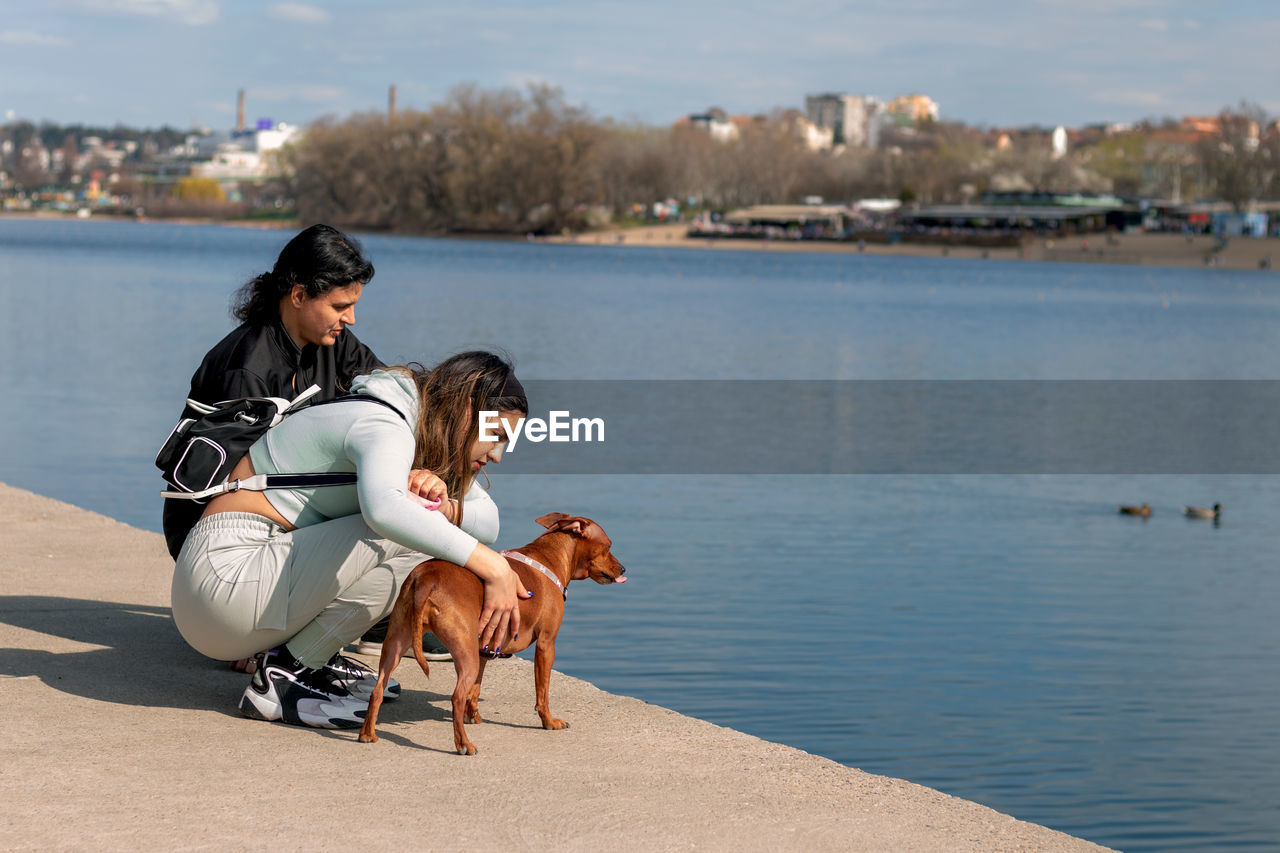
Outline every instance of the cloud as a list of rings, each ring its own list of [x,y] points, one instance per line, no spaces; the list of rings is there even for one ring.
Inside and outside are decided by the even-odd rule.
[[[340,63],[350,65],[358,65],[366,67],[389,64],[387,56],[381,53],[374,52],[342,51],[333,56],[334,60]]]
[[[1146,19],[1138,22],[1141,28],[1155,31],[1164,32],[1168,30],[1170,25],[1168,21],[1163,19]]]
[[[508,72],[504,77],[507,86],[521,90],[537,87],[557,88],[557,84],[552,80],[536,73],[521,71]]]
[[[1112,13],[1127,10],[1140,10],[1157,8],[1166,5],[1167,0],[1036,0],[1035,5],[1042,7],[1077,15],[1084,12]]]
[[[1161,107],[1170,104],[1170,100],[1168,96],[1160,91],[1132,90],[1104,90],[1093,95],[1092,100],[1097,103],[1119,106],[1135,106],[1148,108]]]
[[[269,11],[272,16],[279,19],[299,23],[310,24],[327,23],[331,17],[327,11],[302,3],[286,2],[284,3],[276,3],[269,7]]]
[[[273,102],[280,102],[293,100],[329,104],[342,99],[345,95],[345,90],[336,86],[314,85],[249,87],[247,93],[248,97]]]
[[[37,46],[58,47],[70,45],[69,40],[61,37],[26,31],[6,30],[0,32],[0,44],[15,46]]]
[[[82,0],[84,7],[88,10],[110,14],[142,16],[165,18],[190,26],[201,26],[213,23],[220,18],[219,0]]]

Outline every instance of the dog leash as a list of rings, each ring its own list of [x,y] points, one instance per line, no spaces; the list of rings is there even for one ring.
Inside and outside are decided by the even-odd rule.
[[[533,568],[549,578],[562,593],[562,597],[567,600],[567,590],[565,586],[553,572],[544,565],[520,552],[512,550],[503,550],[501,555],[517,560]]]

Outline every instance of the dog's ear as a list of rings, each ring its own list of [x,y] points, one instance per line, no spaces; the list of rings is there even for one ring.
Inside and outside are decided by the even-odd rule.
[[[536,523],[550,530],[554,528],[559,520],[571,517],[564,513],[553,512],[536,519]]]
[[[581,536],[590,524],[590,520],[580,517],[573,517],[563,513],[552,513],[536,519],[538,523],[547,528],[549,532],[566,532]]]

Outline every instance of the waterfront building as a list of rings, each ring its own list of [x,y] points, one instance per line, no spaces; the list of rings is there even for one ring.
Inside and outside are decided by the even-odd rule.
[[[883,103],[873,96],[842,93],[826,93],[805,96],[805,109],[807,120],[818,128],[832,133],[833,144],[854,147],[867,147],[870,121],[883,110]]]
[[[255,128],[234,130],[226,133],[216,133],[198,137],[193,140],[197,162],[191,165],[192,176],[226,180],[244,179],[251,180],[269,177],[276,170],[276,152],[299,135],[298,127],[260,118]]]

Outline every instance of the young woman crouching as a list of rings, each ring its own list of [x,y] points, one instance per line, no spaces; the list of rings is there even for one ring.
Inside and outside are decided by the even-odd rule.
[[[206,656],[228,661],[270,649],[241,698],[240,709],[248,717],[326,728],[359,728],[376,677],[372,671],[338,653],[391,610],[403,580],[418,563],[435,556],[465,566],[484,581],[485,604],[477,630],[483,645],[500,646],[519,631],[518,598],[530,597],[505,559],[486,545],[498,536],[498,510],[474,477],[489,462],[499,463],[505,443],[479,441],[479,412],[496,410],[511,426],[529,411],[524,392],[507,361],[488,352],[469,352],[450,358],[430,371],[415,367],[391,368],[356,378],[351,391],[387,402],[348,401],[302,409],[268,431],[239,463],[230,478],[279,473],[356,472],[356,484],[305,489],[240,490],[213,498],[179,553],[172,585],[172,617],[188,644]],[[416,468],[435,472],[426,496],[442,502],[432,511],[408,492],[409,471]],[[396,698],[400,685],[390,685],[384,698]]]

